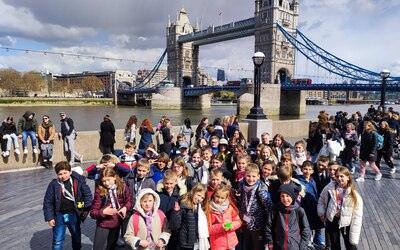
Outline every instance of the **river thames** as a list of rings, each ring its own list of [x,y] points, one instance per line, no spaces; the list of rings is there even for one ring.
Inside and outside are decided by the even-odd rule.
[[[116,107],[112,106],[27,106],[14,106],[8,107],[4,106],[0,106],[0,119],[3,120],[9,116],[13,116],[16,123],[26,110],[30,110],[36,113],[36,118],[40,123],[42,115],[49,115],[51,119],[55,124],[58,130],[60,124],[58,115],[60,111],[66,112],[68,117],[71,117],[74,121],[77,131],[90,131],[99,130],[99,125],[102,121],[105,114],[110,114],[116,129],[123,129],[130,115],[136,115],[140,126],[142,119],[149,118],[153,124],[154,127],[164,114],[171,119],[172,125],[178,126],[182,125],[185,118],[189,117],[192,122],[192,127],[196,128],[199,122],[202,117],[208,117],[211,123],[217,117],[234,114],[236,113],[236,106],[213,106],[209,109],[203,110],[154,110],[144,107],[120,106]],[[360,105],[307,105],[306,114],[299,117],[281,117],[267,117],[273,120],[283,120],[304,118],[307,119],[316,119],[320,110],[326,110],[328,114],[333,115],[340,110],[351,114],[360,111],[365,114],[370,105],[368,104]],[[398,111],[400,111],[400,105],[388,105]]]

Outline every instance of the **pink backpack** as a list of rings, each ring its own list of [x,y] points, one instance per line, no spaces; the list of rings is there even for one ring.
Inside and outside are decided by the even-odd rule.
[[[138,232],[138,228],[139,218],[140,215],[139,212],[135,211],[133,215],[133,219],[132,223],[133,221],[134,235],[136,236]],[[161,223],[162,228],[164,226],[164,222],[165,216],[161,209],[160,211],[158,208],[157,212],[159,216]]]

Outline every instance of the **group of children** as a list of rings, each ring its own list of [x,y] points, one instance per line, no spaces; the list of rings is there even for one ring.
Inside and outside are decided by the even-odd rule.
[[[94,179],[96,188],[93,197],[85,181],[84,177],[72,172],[68,162],[60,162],[55,167],[58,178],[50,183],[44,199],[45,220],[53,227],[53,249],[62,249],[66,226],[71,231],[74,249],[80,249],[80,224],[88,214],[96,221],[94,249],[113,249],[118,245],[125,244],[133,249],[269,249],[306,249],[312,246],[312,242],[331,249],[340,249],[340,230],[343,236],[347,249],[357,249],[361,227],[363,204],[361,197],[354,188],[352,176],[348,170],[336,162],[330,162],[326,156],[320,156],[315,166],[307,157],[304,142],[297,142],[293,153],[282,152],[279,162],[274,154],[270,152],[267,145],[260,146],[256,157],[248,156],[240,143],[234,146],[229,153],[227,150],[215,150],[208,144],[193,150],[190,155],[187,144],[178,145],[174,158],[164,153],[158,154],[152,144],[147,145],[143,156],[136,154],[136,146],[132,143],[127,144],[123,154],[118,158],[112,155],[104,155],[98,163],[88,167],[83,174],[90,179]],[[320,232],[325,226],[325,238]]]

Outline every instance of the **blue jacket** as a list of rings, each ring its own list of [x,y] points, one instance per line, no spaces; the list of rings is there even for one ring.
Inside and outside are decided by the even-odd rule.
[[[153,173],[153,174],[152,178],[155,184],[157,185],[160,180],[164,178],[164,174],[166,170],[168,170],[167,166],[165,166],[162,170],[159,168],[157,163],[151,165],[151,170]]]
[[[140,149],[144,150],[148,144],[153,143],[152,135],[154,135],[154,131],[149,131],[146,127],[143,131],[143,133],[141,129],[140,128],[139,133],[141,137],[139,145],[139,149]],[[139,151],[139,153],[143,153],[141,152]]]
[[[61,201],[62,193],[62,188],[57,179],[53,179],[49,184],[46,191],[44,198],[43,205],[43,209],[45,221],[49,221],[56,218],[57,214],[59,213]],[[84,201],[84,208],[91,207],[93,197],[90,189],[85,180],[86,178],[72,171],[71,177],[73,182],[74,195],[76,201]],[[83,209],[79,209],[75,207],[75,211],[77,214],[79,216]]]
[[[323,228],[324,226],[319,217],[317,213],[317,208],[319,195],[317,190],[316,183],[312,177],[311,176],[310,181],[305,180],[302,175],[297,178],[304,187],[305,185],[306,193],[305,197],[301,199],[301,207],[305,210],[307,217],[311,230]]]

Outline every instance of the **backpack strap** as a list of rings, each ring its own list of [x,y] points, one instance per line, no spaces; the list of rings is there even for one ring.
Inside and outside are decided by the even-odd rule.
[[[138,230],[139,219],[140,215],[139,212],[135,211],[132,216],[133,216],[132,223],[133,223],[134,235],[137,236]],[[157,213],[159,217],[161,222],[161,226],[163,227],[164,226],[165,214],[162,212],[163,211],[159,209],[158,208]]]
[[[159,216],[161,223],[162,228],[164,225],[165,215],[162,210],[158,209],[157,212]]]

